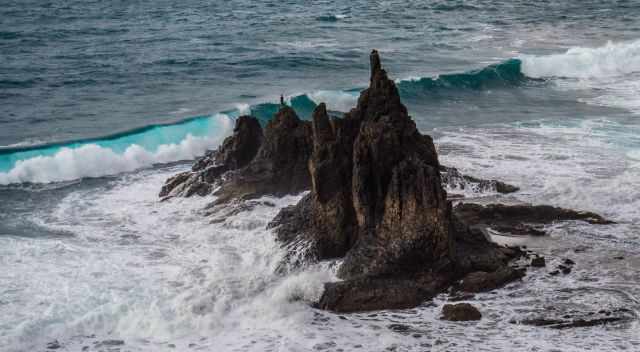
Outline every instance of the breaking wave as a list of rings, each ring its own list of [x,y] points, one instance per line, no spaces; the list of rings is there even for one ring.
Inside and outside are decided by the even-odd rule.
[[[578,47],[570,48],[564,53],[542,56],[521,56],[522,72],[529,77],[538,78],[552,77],[575,78],[603,78],[626,75],[640,72],[640,40],[630,42],[618,43],[608,42],[605,46],[594,48]]]
[[[229,116],[222,114],[217,114],[211,117],[202,117],[179,124],[147,128],[100,139],[17,148],[7,148],[0,151],[0,184],[25,183],[44,183],[66,181],[88,177],[98,177],[132,171],[157,164],[191,159],[220,144],[223,138],[231,132],[233,123]]]

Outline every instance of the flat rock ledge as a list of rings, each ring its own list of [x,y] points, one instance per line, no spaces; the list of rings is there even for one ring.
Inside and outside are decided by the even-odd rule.
[[[453,210],[456,216],[472,228],[487,233],[491,230],[504,234],[527,236],[542,236],[546,234],[543,226],[561,221],[583,221],[590,224],[601,225],[614,224],[610,221],[595,213],[561,208],[545,205],[512,205],[494,204],[484,205],[469,203],[458,203]]]

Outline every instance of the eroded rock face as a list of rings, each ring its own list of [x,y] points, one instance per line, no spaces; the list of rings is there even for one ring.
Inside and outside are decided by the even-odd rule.
[[[396,87],[381,66],[378,54],[374,51],[371,55],[371,85],[361,93],[357,106],[341,119],[329,119],[324,104],[319,105],[312,116],[313,150],[309,162],[312,190],[297,205],[283,209],[269,226],[276,227],[277,238],[286,245],[308,243],[310,259],[344,258],[337,275],[345,280],[326,284],[324,293],[319,303],[320,308],[343,312],[411,307],[438,294],[467,273],[481,270],[492,273],[505,268],[508,261],[521,253],[517,250],[499,247],[452,216],[451,205],[443,188],[438,159],[431,137],[420,134],[401,101]],[[493,281],[504,284],[507,278],[515,279],[522,275],[509,275]]]
[[[280,196],[299,193],[310,188],[311,180],[307,165],[313,148],[312,139],[312,131],[310,122],[300,120],[293,109],[283,105],[280,110],[267,125],[263,131],[257,119],[249,116],[241,116],[236,122],[233,135],[227,138],[217,150],[208,153],[196,161],[191,171],[180,173],[167,180],[160,193],[160,197],[165,198],[176,196],[209,195],[217,188],[216,194],[218,198],[215,204],[221,204],[233,199],[243,200],[268,195]]]
[[[159,195],[163,198],[174,196],[208,195],[223,173],[244,167],[255,157],[262,143],[263,137],[262,129],[257,119],[249,116],[240,116],[236,121],[232,136],[226,138],[222,144],[217,150],[208,152],[202,157],[196,160],[192,170],[178,174],[167,180]]]
[[[401,101],[395,84],[382,68],[378,54],[374,51],[371,56],[372,69],[370,87],[361,93],[357,106],[341,119],[329,120],[324,104],[319,105],[313,116],[313,152],[309,161],[312,189],[310,197],[295,208],[284,211],[292,218],[306,218],[291,214],[307,212],[311,220],[298,224],[298,235],[290,233],[291,227],[284,226],[277,230],[281,239],[297,240],[302,236],[313,243],[318,259],[346,256],[338,274],[343,278],[414,272],[425,266],[440,262],[444,264],[450,261],[453,239],[449,234],[450,207],[441,184],[438,159],[431,138],[420,134]]]
[[[283,195],[299,193],[310,188],[311,182],[307,166],[308,161],[312,151],[312,131],[310,122],[300,120],[293,109],[284,105],[267,125],[264,131],[264,139],[254,159],[246,166],[226,174],[219,191],[215,194],[219,196],[217,203],[222,203],[234,198],[243,199],[256,198],[265,195],[283,196]]]

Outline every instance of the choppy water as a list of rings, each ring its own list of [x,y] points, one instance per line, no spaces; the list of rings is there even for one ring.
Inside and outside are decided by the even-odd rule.
[[[556,309],[586,311],[618,306],[640,311],[640,192],[640,3],[633,1],[586,1],[524,2],[441,1],[263,2],[234,1],[132,2],[71,1],[60,3],[35,1],[3,1],[0,11],[0,177],[0,351],[42,350],[56,338],[66,351],[83,349],[259,351],[342,350],[461,350],[560,351],[640,350],[639,324],[559,331],[510,324],[512,319]],[[190,167],[188,160],[217,145],[231,130],[235,116],[250,112],[266,122],[282,93],[303,118],[322,100],[339,112],[351,107],[368,78],[368,52],[373,48],[380,49],[385,67],[398,82],[401,95],[422,132],[434,135],[442,162],[478,176],[502,179],[522,187],[522,191],[500,201],[528,201],[601,212],[619,224],[596,227],[575,223],[554,224],[550,238],[520,240],[545,254],[552,265],[569,256],[577,262],[572,275],[549,277],[544,269],[532,271],[523,282],[473,299],[485,316],[480,323],[443,323],[437,318],[446,295],[413,310],[339,316],[312,309],[306,304],[319,296],[323,282],[334,279],[332,262],[281,278],[272,271],[283,254],[264,225],[284,206],[295,202],[300,196],[269,200],[276,205],[234,215],[221,224],[209,224],[200,211],[211,199],[178,199],[159,204],[156,195],[167,176]],[[481,202],[495,200],[494,194],[467,194]],[[106,340],[122,340],[124,345],[100,344]]]

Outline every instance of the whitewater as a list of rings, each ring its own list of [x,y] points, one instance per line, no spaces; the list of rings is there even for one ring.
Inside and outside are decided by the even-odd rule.
[[[640,90],[640,29],[635,22],[640,10],[632,1],[606,5],[591,1],[562,1],[545,5],[522,2],[494,3],[442,1],[435,4],[384,2],[262,4],[186,1],[189,8],[83,3],[71,5],[10,2],[0,10],[4,22],[0,27],[0,259],[0,352],[42,351],[55,342],[59,351],[498,351],[640,351],[639,320],[627,324],[562,330],[520,325],[511,321],[552,311],[567,312],[625,307],[640,315]],[[397,80],[400,94],[421,132],[433,135],[441,163],[478,177],[498,179],[522,188],[512,196],[448,188],[472,201],[547,204],[597,212],[617,223],[596,228],[576,221],[550,225],[551,236],[531,238],[496,236],[495,241],[523,245],[545,256],[550,267],[569,257],[577,263],[571,275],[549,276],[545,270],[530,270],[524,280],[467,300],[482,311],[482,321],[453,324],[439,319],[447,293],[414,309],[339,315],[313,308],[325,282],[336,280],[337,261],[324,262],[282,276],[274,270],[285,254],[266,225],[284,206],[295,204],[304,194],[261,198],[263,204],[213,223],[204,213],[214,196],[159,200],[158,193],[168,177],[191,168],[193,159],[219,146],[232,132],[236,117],[251,113],[265,125],[278,108],[280,96],[305,120],[321,101],[337,114],[354,106],[369,69],[361,64],[372,47],[380,50]]]

